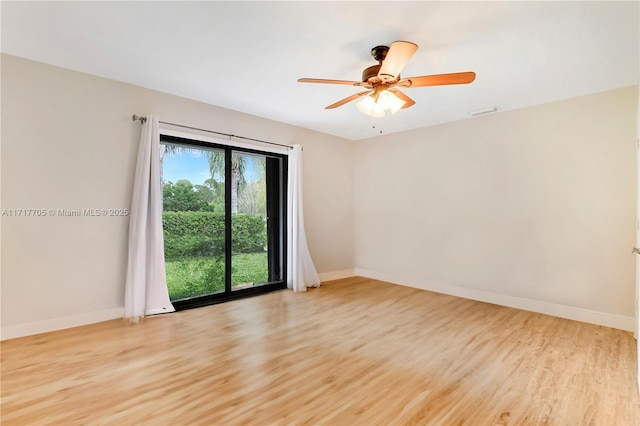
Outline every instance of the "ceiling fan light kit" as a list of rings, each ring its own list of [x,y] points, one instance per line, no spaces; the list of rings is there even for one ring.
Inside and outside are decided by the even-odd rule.
[[[393,115],[404,106],[406,102],[387,89],[388,85],[380,85],[375,88],[375,93],[365,97],[364,99],[357,103],[357,106],[360,111],[366,115],[378,118],[385,116],[385,110],[390,110]]]
[[[360,111],[366,115],[377,118],[382,117],[385,115],[384,109],[379,106],[376,102],[371,96],[367,96],[361,101],[357,103],[357,107]]]
[[[358,109],[365,114],[374,117],[383,117],[386,110],[390,110],[393,115],[400,109],[405,109],[414,105],[416,102],[397,88],[404,88],[472,83],[475,79],[475,72],[465,72],[404,78],[400,78],[400,72],[419,47],[414,43],[403,41],[394,41],[390,47],[382,45],[372,48],[371,54],[378,64],[365,69],[362,74],[362,81],[336,80],[309,78],[300,78],[297,82],[312,83],[352,85],[366,88],[368,90],[352,95],[324,108],[333,109],[364,96],[364,99],[357,103]]]

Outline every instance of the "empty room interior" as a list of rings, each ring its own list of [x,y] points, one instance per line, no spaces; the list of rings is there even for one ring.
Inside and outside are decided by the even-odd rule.
[[[640,425],[637,334],[638,156],[640,129],[640,3],[633,1],[507,2],[270,2],[4,2],[0,2],[1,34],[1,423],[8,425],[65,424],[163,425],[300,424],[360,425],[471,424]]]

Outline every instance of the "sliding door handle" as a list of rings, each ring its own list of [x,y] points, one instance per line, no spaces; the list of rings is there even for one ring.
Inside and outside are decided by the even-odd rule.
[[[640,248],[636,247],[635,246],[632,250],[632,254],[636,255],[640,255]]]

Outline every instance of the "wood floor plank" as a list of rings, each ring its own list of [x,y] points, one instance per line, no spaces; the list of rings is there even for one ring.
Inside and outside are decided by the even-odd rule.
[[[2,425],[32,425],[49,424],[174,425],[297,424],[362,425],[465,424],[640,425],[640,401],[636,381],[636,341],[627,332],[356,277],[330,282],[305,293],[282,291],[248,299],[145,319],[138,325],[114,321],[2,342]]]

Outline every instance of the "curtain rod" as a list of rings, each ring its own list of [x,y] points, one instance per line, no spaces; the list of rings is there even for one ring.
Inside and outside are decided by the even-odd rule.
[[[285,147],[286,147],[292,150],[293,146],[256,139],[224,133],[195,127],[162,121],[159,121],[159,123],[194,130],[201,131],[218,135],[226,136],[232,138],[237,138],[256,142]],[[144,124],[147,120],[147,118],[143,116],[138,116],[135,114],[132,115],[132,121],[139,121]]]

